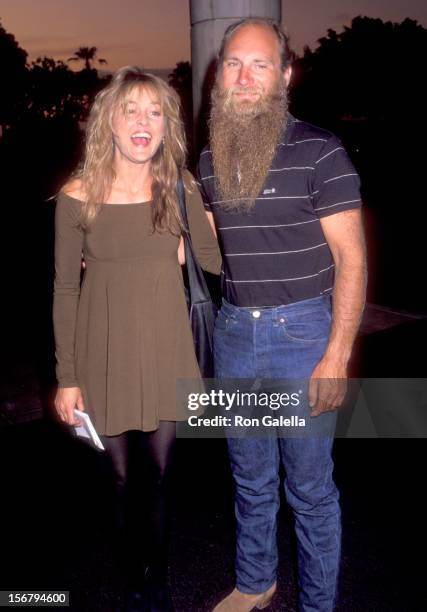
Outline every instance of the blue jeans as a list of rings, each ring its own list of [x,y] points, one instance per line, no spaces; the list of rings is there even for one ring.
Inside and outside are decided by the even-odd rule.
[[[303,437],[266,436],[262,438],[227,438],[232,471],[236,487],[235,508],[237,524],[236,586],[243,593],[259,593],[268,589],[276,579],[278,561],[276,516],[279,508],[279,467],[282,460],[286,473],[284,485],[287,500],[294,514],[297,540],[299,593],[300,610],[304,612],[329,612],[333,609],[339,564],[341,531],[338,492],[332,478],[333,464],[331,455],[333,436],[317,435],[326,422],[332,432],[337,414],[330,412],[310,418],[307,400],[308,380],[314,368],[324,353],[330,332],[331,318],[330,298],[322,296],[288,305],[265,309],[241,308],[224,302],[216,322],[214,336],[215,378],[267,378],[296,379],[305,379],[304,398],[299,407],[299,415],[306,418],[310,434]]]

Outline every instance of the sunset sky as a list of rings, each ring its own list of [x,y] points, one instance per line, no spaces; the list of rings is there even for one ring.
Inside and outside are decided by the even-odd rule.
[[[0,19],[4,28],[15,36],[20,45],[28,52],[30,61],[41,55],[67,60],[79,46],[97,46],[99,57],[108,59],[108,68],[112,70],[127,64],[135,64],[148,68],[171,68],[178,62],[190,59],[190,40],[189,1],[183,0],[0,0]],[[423,0],[282,0],[283,23],[290,34],[293,46],[300,54],[305,43],[314,48],[317,39],[326,34],[328,27],[341,32],[344,25],[349,25],[353,16],[362,15],[401,22],[406,16],[417,20],[427,28],[427,2]]]

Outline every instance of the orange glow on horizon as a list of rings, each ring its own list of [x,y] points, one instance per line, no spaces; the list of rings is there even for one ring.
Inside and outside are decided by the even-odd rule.
[[[79,47],[97,46],[99,57],[108,59],[106,67],[95,63],[96,68],[114,70],[123,65],[134,64],[147,68],[170,69],[179,61],[190,60],[190,25],[188,0],[123,0],[120,4],[113,0],[75,0],[71,3],[54,0],[44,0],[36,3],[32,0],[4,0],[0,9],[0,19],[3,27],[16,38],[21,47],[29,53],[29,62],[46,55],[57,60],[67,61]],[[352,18],[360,14],[392,21],[401,21],[407,17],[417,20],[427,28],[427,5],[424,0],[403,0],[391,3],[387,0],[307,0],[302,4],[296,0],[282,0],[282,21],[291,37],[292,47],[301,54],[305,45],[315,48],[317,39],[326,35],[329,27],[341,32],[344,25],[349,25]],[[69,62],[70,69],[79,70],[83,63]]]

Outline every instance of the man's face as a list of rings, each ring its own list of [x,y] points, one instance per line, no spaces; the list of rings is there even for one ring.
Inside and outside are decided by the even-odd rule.
[[[290,70],[282,71],[280,57],[279,42],[275,34],[270,28],[259,25],[247,25],[240,28],[232,35],[225,49],[223,62],[218,74],[218,85],[221,90],[228,93],[230,102],[234,110],[240,113],[249,113],[271,93],[277,90],[278,86],[288,85],[290,77]]]
[[[218,181],[218,191],[221,198],[221,207],[225,210],[237,210],[245,213],[252,209],[269,172],[276,148],[285,128],[287,119],[287,94],[286,89],[290,76],[290,69],[281,71],[279,42],[275,33],[269,26],[247,24],[239,28],[230,38],[224,50],[224,59],[218,70],[215,86],[212,92],[212,103],[210,117],[210,144],[215,175]]]

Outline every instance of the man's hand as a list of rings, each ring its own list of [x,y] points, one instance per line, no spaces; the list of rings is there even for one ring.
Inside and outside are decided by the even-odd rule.
[[[324,357],[316,366],[312,374],[309,385],[309,404],[312,409],[311,416],[317,416],[324,412],[336,410],[342,404],[344,400],[347,388],[347,374],[346,367],[335,360]]]
[[[54,404],[60,419],[70,425],[79,425],[80,421],[74,417],[74,409],[76,408],[82,411],[85,411],[81,390],[79,387],[72,387],[68,388],[58,388]]]

